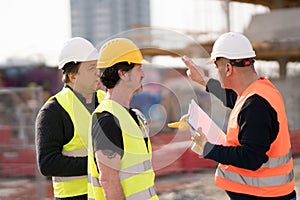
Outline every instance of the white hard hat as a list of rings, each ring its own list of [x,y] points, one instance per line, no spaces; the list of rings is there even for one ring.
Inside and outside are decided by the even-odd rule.
[[[239,59],[252,58],[256,56],[255,51],[254,51],[250,42],[243,34],[235,32],[229,32],[223,34],[215,41],[211,55],[211,60],[207,63],[212,63],[219,57],[223,57],[229,59]]]
[[[58,69],[62,69],[66,63],[71,62],[82,62],[96,60],[98,59],[98,52],[96,48],[94,47],[92,43],[85,39],[80,37],[75,37],[70,39],[65,42],[61,51],[59,55],[58,64]]]

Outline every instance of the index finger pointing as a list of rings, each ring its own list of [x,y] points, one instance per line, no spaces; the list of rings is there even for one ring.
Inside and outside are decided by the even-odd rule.
[[[183,56],[182,59],[183,63],[184,62],[188,69],[192,69],[190,68],[196,69],[197,68],[195,64],[189,57],[185,56]]]

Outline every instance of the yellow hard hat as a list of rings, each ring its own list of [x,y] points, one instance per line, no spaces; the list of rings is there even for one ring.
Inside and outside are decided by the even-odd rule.
[[[139,48],[130,40],[126,38],[117,38],[110,40],[103,45],[100,50],[99,57],[97,63],[97,67],[100,68],[108,68],[119,62],[128,62],[129,64],[133,63],[138,64],[149,64],[149,62],[143,59],[142,53],[141,52]]]

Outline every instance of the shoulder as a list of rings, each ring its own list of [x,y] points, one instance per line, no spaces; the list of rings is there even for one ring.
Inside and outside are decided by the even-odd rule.
[[[277,121],[277,113],[276,111],[266,99],[257,94],[254,94],[247,99],[242,107],[240,114],[240,115],[244,115],[248,117],[247,118],[251,117],[253,119],[260,120],[264,120],[271,119]]]
[[[44,127],[50,127],[57,129],[55,130],[62,130],[61,126],[63,125],[67,131],[71,131],[72,122],[70,117],[68,114],[60,105],[55,99],[52,100],[48,101],[43,105],[38,114],[36,118],[36,122],[37,127],[43,127],[45,126],[43,125],[48,125]]]
[[[42,115],[53,116],[51,117],[55,116],[59,116],[65,114],[66,112],[63,108],[58,102],[55,97],[51,100],[46,102],[42,107],[39,112],[39,115]]]
[[[112,114],[106,111],[104,111],[100,113],[95,113],[94,117],[93,118],[94,123],[96,121],[102,126],[112,125],[116,124],[119,125],[119,122],[117,118]]]
[[[245,102],[243,106],[243,108],[250,107],[256,110],[259,109],[263,108],[272,111],[272,110],[275,111],[273,107],[271,105],[266,99],[261,96],[257,94],[253,94],[255,95],[250,96]]]
[[[57,100],[55,99],[57,98],[55,98],[51,99],[50,101],[48,101],[42,106],[41,111],[57,111],[61,109],[59,108],[62,108],[59,104]]]

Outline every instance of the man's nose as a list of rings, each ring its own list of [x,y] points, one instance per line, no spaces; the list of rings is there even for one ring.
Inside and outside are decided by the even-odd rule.
[[[145,74],[143,70],[141,70],[142,72],[142,78],[146,77],[145,76]]]

